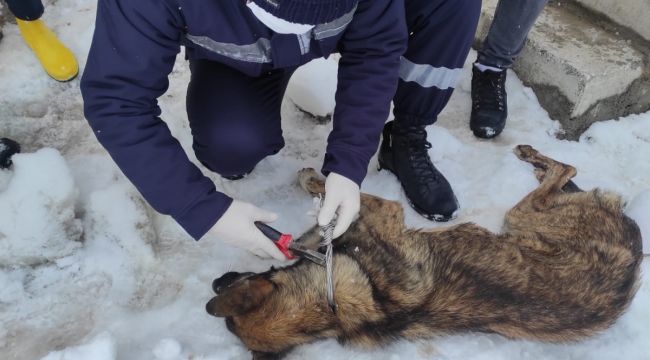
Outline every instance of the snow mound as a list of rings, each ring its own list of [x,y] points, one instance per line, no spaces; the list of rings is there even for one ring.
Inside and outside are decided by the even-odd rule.
[[[180,344],[175,340],[170,338],[166,338],[159,341],[153,350],[153,353],[156,359],[163,360],[170,360],[178,358],[181,354],[182,348]]]
[[[90,196],[87,218],[88,226],[86,230],[90,243],[105,242],[105,247],[109,244],[127,253],[131,258],[147,262],[153,260],[154,254],[151,245],[155,237],[155,233],[148,215],[146,205],[140,196],[126,184],[119,183],[102,190],[95,191]]]
[[[51,149],[43,149],[31,154],[18,154],[13,157],[14,166],[13,175],[6,188],[0,195],[0,262],[0,266],[35,265],[56,260],[67,256],[80,246],[79,241],[82,235],[81,222],[76,218],[74,206],[77,193],[70,171],[65,161],[58,151]]]
[[[108,333],[103,333],[98,336],[89,343],[75,347],[71,347],[61,351],[51,352],[40,360],[116,360],[116,350],[114,342]]]
[[[85,246],[86,256],[94,260],[87,263],[87,270],[107,274],[115,280],[111,289],[112,295],[119,299],[118,303],[136,309],[146,308],[156,301],[155,297],[160,295],[156,290],[162,280],[159,279],[161,269],[154,269],[157,263],[153,246],[156,236],[146,205],[138,193],[128,184],[121,182],[90,194],[85,216],[87,240]]]
[[[297,69],[292,76],[288,86],[286,96],[300,109],[313,115],[322,117],[330,115],[333,111],[335,106],[335,95],[337,83],[337,75],[338,61],[331,57],[328,59],[316,59]]]

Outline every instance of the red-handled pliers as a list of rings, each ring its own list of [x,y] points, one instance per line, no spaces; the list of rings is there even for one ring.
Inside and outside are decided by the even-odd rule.
[[[325,255],[317,251],[309,249],[300,244],[294,242],[291,234],[284,234],[270,226],[262,222],[255,222],[256,227],[268,238],[273,241],[280,251],[284,254],[287,259],[291,260],[298,256],[309,260],[320,265],[325,266]]]

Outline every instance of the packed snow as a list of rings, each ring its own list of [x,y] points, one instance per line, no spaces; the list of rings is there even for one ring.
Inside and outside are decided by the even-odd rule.
[[[207,315],[204,306],[211,296],[210,281],[228,271],[262,271],[280,263],[261,260],[243,251],[223,245],[211,237],[195,242],[169,218],[153,212],[97,143],[83,118],[77,80],[62,85],[47,78],[12,24],[6,24],[0,48],[0,134],[22,142],[24,153],[15,157],[13,169],[0,171],[0,358],[6,359],[85,360],[146,359],[188,360],[245,359],[251,356],[235,337],[228,332],[223,321]],[[375,158],[361,190],[404,203],[407,223],[413,227],[435,227],[472,221],[498,232],[506,211],[537,185],[531,166],[518,160],[510,151],[516,144],[530,144],[550,156],[578,167],[577,184],[586,189],[599,187],[619,192],[629,204],[626,212],[640,224],[647,249],[650,243],[650,113],[595,124],[576,142],[556,139],[560,127],[540,106],[533,92],[510,71],[507,83],[511,113],[505,131],[493,141],[477,140],[468,128],[471,54],[454,97],[436,124],[428,129],[432,159],[453,185],[462,208],[454,222],[439,225],[421,218],[409,207],[394,175],[377,171]],[[332,110],[336,61],[331,59],[315,63],[294,78],[282,111],[286,146],[280,153],[261,162],[247,179],[231,183],[201,168],[229,195],[277,212],[282,216],[273,226],[298,235],[315,223],[312,199],[297,187],[294,174],[303,167],[320,167],[330,124],[316,121],[293,103],[323,117]],[[372,351],[343,347],[331,340],[298,347],[288,359],[487,359],[650,359],[650,281],[645,279],[628,312],[610,329],[587,341],[558,345],[508,340],[497,335],[463,334],[416,342],[403,341]],[[47,0],[45,19],[77,55],[83,69],[92,34],[96,2],[91,0]],[[184,99],[189,70],[181,54],[171,77],[170,90],[160,99],[163,117],[194,161]],[[647,260],[642,269],[650,270]]]

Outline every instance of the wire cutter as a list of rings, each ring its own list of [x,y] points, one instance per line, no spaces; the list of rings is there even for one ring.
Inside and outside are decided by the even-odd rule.
[[[295,242],[291,234],[284,234],[270,226],[262,222],[255,222],[256,227],[268,238],[272,241],[285,256],[288,260],[292,260],[296,256],[307,259],[319,265],[324,266],[326,262],[325,255],[317,251],[308,248],[301,244]]]

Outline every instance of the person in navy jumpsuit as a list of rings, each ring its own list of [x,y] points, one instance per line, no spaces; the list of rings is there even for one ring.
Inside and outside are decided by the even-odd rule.
[[[168,88],[168,76],[183,45],[191,70],[186,102],[196,158],[208,169],[230,179],[238,179],[252,171],[259,161],[279,151],[284,145],[280,117],[280,105],[290,77],[297,67],[313,59],[340,52],[335,111],[322,168],[328,192],[318,222],[331,220],[336,210],[339,214],[335,237],[345,230],[358,210],[359,187],[367,172],[368,163],[377,150],[392,99],[395,103],[395,117],[405,128],[426,126],[434,122],[448,100],[470,48],[480,11],[480,0],[179,0],[99,0],[95,33],[81,84],[85,115],[97,138],[124,173],[156,211],[172,216],[193,238],[198,239],[209,233],[261,255],[282,257],[253,225],[253,221],[272,221],[275,216],[253,205],[234,200],[217,190],[212,182],[190,160],[161,118],[157,100]],[[282,31],[284,25],[270,22],[266,16],[291,24],[299,24],[300,31]],[[247,242],[246,237],[258,239]]]

